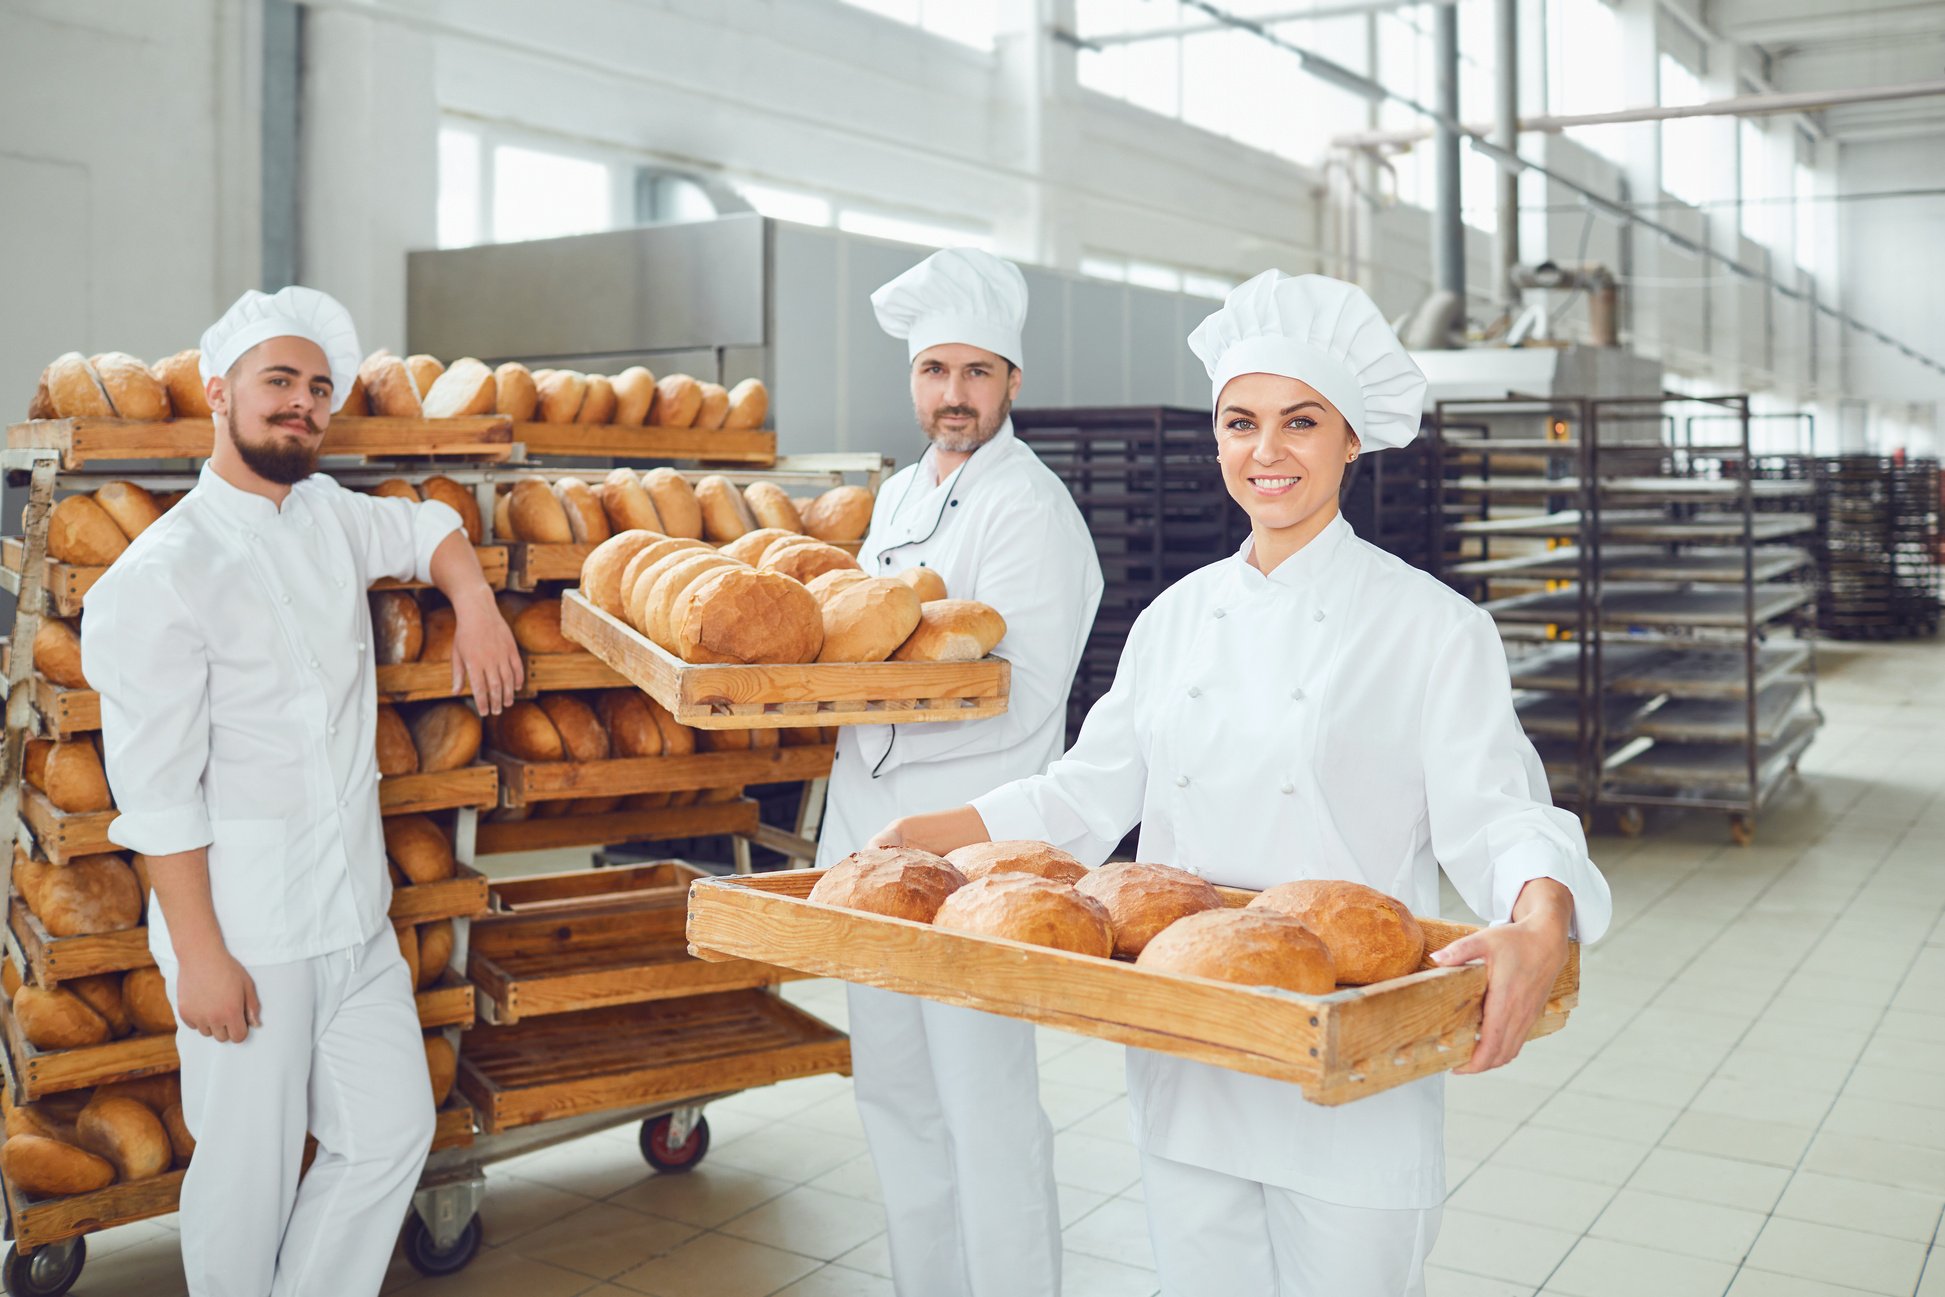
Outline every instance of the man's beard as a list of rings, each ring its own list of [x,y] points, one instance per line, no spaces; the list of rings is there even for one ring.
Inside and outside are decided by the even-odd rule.
[[[942,406],[935,409],[929,417],[920,417],[921,427],[929,440],[936,448],[949,453],[971,453],[985,445],[995,436],[1010,414],[1011,400],[1004,400],[989,421],[982,418],[977,410],[969,406]],[[961,431],[948,431],[941,426],[941,419],[950,415],[962,415],[975,420],[972,428]]]
[[[321,449],[321,439],[305,443],[267,435],[263,442],[253,444],[238,436],[234,423],[228,425],[230,439],[244,462],[254,473],[268,481],[282,485],[293,485],[314,474]],[[286,426],[297,426],[296,420],[272,420],[265,424],[266,435]],[[319,431],[314,422],[306,419],[301,424],[314,439]]]

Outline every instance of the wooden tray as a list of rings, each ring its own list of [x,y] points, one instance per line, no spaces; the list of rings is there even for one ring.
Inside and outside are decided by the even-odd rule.
[[[73,470],[93,461],[207,459],[213,445],[214,429],[210,418],[182,418],[154,422],[100,417],[30,421],[8,427],[8,448],[59,450],[62,469]],[[321,453],[326,456],[354,455],[377,459],[457,456],[498,462],[512,457],[513,424],[501,415],[431,420],[344,417],[333,419],[325,431]]]
[[[498,773],[493,765],[482,762],[449,771],[394,776],[381,779],[379,785],[381,815],[389,815],[465,807],[491,808],[498,802]]]
[[[758,803],[745,797],[731,802],[520,821],[483,821],[477,826],[476,854],[481,856],[516,852],[736,834],[748,836],[756,832],[760,824]]]
[[[79,814],[64,812],[55,807],[45,793],[23,781],[20,787],[20,816],[32,834],[42,858],[54,864],[65,864],[77,857],[120,851],[107,837],[108,826],[120,814],[116,810]]]
[[[684,931],[689,884],[704,872],[674,861],[654,864],[529,877],[494,888],[502,910],[472,923],[467,976],[480,992],[480,1016],[484,1022],[510,1023],[538,1016],[773,984],[794,973],[746,961],[706,962],[689,956]]]
[[[742,957],[931,998],[1298,1084],[1313,1103],[1345,1103],[1464,1063],[1476,1038],[1486,977],[1484,967],[1434,968],[1374,986],[1309,996],[1137,969],[1133,964],[938,929],[922,924],[808,901],[818,872],[798,871],[697,881],[691,891],[688,932],[692,950],[703,958]],[[1576,943],[1533,1036],[1558,1030],[1577,1001],[1580,961]],[[1433,950],[1473,929],[1421,919]],[[1230,892],[1231,904],[1245,904],[1249,893]]]
[[[442,974],[439,981],[430,988],[414,993],[421,1029],[429,1030],[451,1026],[470,1027],[475,1020],[475,987],[455,970],[448,967]]]
[[[148,946],[146,927],[141,925],[123,931],[67,937],[53,937],[20,896],[14,896],[10,908],[10,939],[21,958],[23,977],[38,986],[49,987],[68,979],[150,966],[154,962]]]
[[[486,754],[499,768],[502,805],[513,807],[541,801],[630,795],[639,793],[744,787],[748,785],[799,781],[828,777],[834,757],[834,745],[780,747],[761,751],[728,751],[669,757],[619,758],[587,762],[526,762],[493,751]]]
[[[54,1093],[84,1088],[99,1084],[178,1070],[174,1033],[135,1035],[100,1044],[57,1050],[41,1050],[27,1040],[12,1012],[10,1003],[0,1000],[0,1031],[6,1041],[6,1061],[14,1103],[29,1102]]]
[[[522,694],[527,695],[553,691],[601,689],[632,686],[628,680],[592,654],[583,651],[565,654],[523,655],[526,670]]]
[[[434,1137],[429,1152],[437,1152],[447,1149],[471,1146],[474,1141],[476,1129],[476,1114],[470,1104],[459,1094],[456,1087],[436,1114]]]
[[[100,700],[97,692],[86,689],[68,689],[38,677],[32,681],[35,711],[42,717],[44,736],[65,739],[71,738],[76,734],[99,730],[101,726]]]
[[[906,663],[763,665],[697,665],[684,663],[619,620],[592,606],[577,589],[563,594],[562,632],[654,697],[682,723],[704,730],[968,720],[998,715],[1006,711],[1011,664],[997,657],[969,663]]]
[[[710,461],[769,467],[776,462],[776,433],[770,430],[714,430],[618,425],[563,424],[528,422],[513,424],[513,439],[524,444],[528,455],[577,456]]]
[[[506,547],[500,543],[475,546],[475,552],[488,585],[496,591],[506,589],[509,569],[509,558]],[[418,590],[435,588],[430,581],[398,580],[386,578],[372,583],[368,588],[373,591],[392,590]]]
[[[586,559],[596,546],[592,544],[550,544],[514,542],[508,545],[509,559],[507,588],[517,591],[531,591],[542,581],[578,581]]]
[[[479,1111],[482,1130],[490,1134],[567,1116],[719,1095],[811,1075],[850,1072],[850,1048],[843,1034],[763,990],[746,990],[608,1008],[532,1020],[509,1026],[481,1026],[470,1033],[459,1061],[458,1087]]]
[[[461,863],[452,878],[432,883],[395,886],[387,916],[395,923],[423,923],[445,918],[470,918],[487,912],[489,900],[488,882],[484,875]]]

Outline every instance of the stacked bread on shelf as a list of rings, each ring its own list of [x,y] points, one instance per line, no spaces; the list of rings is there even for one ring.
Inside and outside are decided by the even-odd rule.
[[[21,1034],[38,1049],[68,1049],[101,1044],[133,1035],[173,1035],[176,1018],[167,1000],[161,973],[153,967],[74,978],[48,988],[19,982],[10,961],[5,967],[13,1015]]]
[[[122,1081],[49,1096],[31,1103],[5,1105],[6,1142],[0,1146],[0,1168],[11,1185],[35,1198],[61,1197],[146,1179],[187,1165],[196,1147],[183,1118],[178,1076],[169,1074]]]
[[[837,486],[812,499],[793,500],[774,482],[758,481],[741,490],[721,475],[705,475],[692,483],[680,471],[666,467],[640,471],[620,466],[595,483],[569,476],[552,481],[535,474],[503,486],[494,506],[494,532],[496,539],[542,544],[599,543],[625,531],[638,530],[725,546],[756,533],[773,539],[786,535],[838,545],[861,541],[869,526],[873,501],[870,492],[857,486]]]
[[[47,520],[47,553],[57,561],[83,567],[103,567],[112,563],[143,530],[183,497],[184,491],[157,495],[131,482],[117,481],[105,484],[94,492],[71,494],[56,502]]]

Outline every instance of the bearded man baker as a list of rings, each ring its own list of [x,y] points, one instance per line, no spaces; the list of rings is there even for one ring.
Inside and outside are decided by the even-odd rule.
[[[1014,434],[1008,414],[1021,387],[1026,284],[1017,266],[976,249],[943,249],[876,291],[871,298],[882,328],[907,343],[913,407],[929,448],[882,486],[858,561],[873,576],[922,566],[938,572],[950,597],[982,601],[1001,612],[1008,629],[995,651],[1011,663],[1011,695],[1004,715],[971,722],[844,728],[839,739],[817,864],[825,868],[864,845],[895,815],[967,799],[1044,769],[1064,748],[1067,696],[1103,587],[1091,537],[1065,486]],[[886,1203],[894,1287],[902,1297],[1054,1297],[1060,1286],[1060,1222],[1052,1169],[1052,1128],[1040,1104],[1032,1024],[853,985],[848,988],[856,1097]]]
[[[391,892],[379,817],[373,632],[365,588],[380,577],[432,581],[455,608],[454,685],[469,677],[480,712],[498,712],[521,682],[520,659],[456,514],[449,506],[359,495],[314,472],[326,426],[352,384],[361,354],[350,315],[324,292],[293,286],[271,295],[248,291],[202,336],[201,373],[214,416],[215,443],[195,488],[143,533],[89,593],[82,629],[83,670],[100,693],[106,771],[120,812],[108,831],[115,844],[148,857],[150,945],[177,1014],[183,1113],[198,1146],[180,1195],[183,1264],[193,1297],[339,1297],[377,1293],[433,1134],[434,1114],[410,975],[386,916]],[[299,1184],[306,1131],[318,1139],[317,1159]]]

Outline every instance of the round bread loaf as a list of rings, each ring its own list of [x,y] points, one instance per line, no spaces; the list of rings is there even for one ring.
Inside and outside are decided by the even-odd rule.
[[[129,1098],[142,1103],[159,1115],[169,1106],[180,1102],[181,1088],[179,1073],[170,1072],[101,1084],[94,1088],[90,1101],[113,1097]]]
[[[722,425],[726,429],[744,430],[761,428],[768,411],[768,390],[760,379],[751,378],[740,381],[728,391],[728,410]]]
[[[1330,955],[1323,942],[1297,919],[1271,910],[1222,908],[1192,914],[1179,919],[1150,940],[1136,960],[1137,967],[1253,986],[1269,986],[1304,994],[1326,994],[1335,989],[1336,979]]]
[[[822,606],[838,593],[852,585],[872,579],[867,573],[855,568],[848,569],[838,568],[823,573],[806,582],[806,587]]]
[[[124,977],[122,987],[123,998],[138,1032],[153,1035],[174,1033],[177,1026],[176,1014],[168,996],[165,978],[157,968],[147,967],[129,971]]]
[[[517,699],[494,719],[493,745],[496,749],[523,761],[549,762],[566,760],[566,752],[561,736],[545,712],[534,702]]]
[[[671,374],[657,381],[657,396],[648,421],[655,426],[670,428],[687,428],[692,426],[701,406],[702,396],[700,385],[693,377],[685,374]]]
[[[437,984],[451,962],[455,937],[453,924],[449,918],[418,925],[418,942],[420,954],[420,966],[416,989],[425,990]]]
[[[42,621],[33,641],[33,663],[35,671],[52,683],[71,689],[85,689],[89,687],[82,672],[80,636],[70,622],[48,617]]]
[[[155,497],[145,489],[136,484],[124,481],[104,483],[94,494],[94,499],[111,518],[127,539],[132,540],[162,515],[162,510]]]
[[[637,689],[619,688],[602,691],[597,700],[596,709],[602,726],[607,731],[612,755],[623,758],[659,756],[663,754],[661,731],[645,696]]]
[[[540,398],[533,408],[542,423],[574,423],[579,420],[582,406],[588,398],[588,376],[569,369],[545,369],[534,374],[534,389]]]
[[[1365,986],[1419,971],[1425,956],[1425,935],[1417,920],[1402,902],[1374,888],[1343,880],[1300,880],[1272,886],[1251,900],[1247,908],[1285,913],[1300,920],[1323,941],[1330,954],[1338,983]]]
[[[450,605],[441,605],[423,612],[424,635],[419,661],[431,663],[451,661],[457,629],[457,614]]]
[[[651,640],[670,652],[676,652],[672,613],[677,601],[692,583],[717,570],[750,569],[719,553],[711,552],[684,553],[673,555],[644,572],[636,587],[636,598],[642,610],[638,628]]]
[[[692,755],[696,749],[695,737],[697,732],[676,720],[673,714],[659,702],[644,696],[661,734],[664,755],[673,756]]]
[[[820,495],[807,507],[800,511],[805,532],[825,542],[855,541],[863,539],[869,527],[873,509],[873,498],[870,492],[862,487],[846,485],[833,488]]]
[[[17,852],[13,874],[16,885],[31,910],[53,937],[73,937],[132,929],[142,921],[144,897],[132,868],[116,854],[98,854],[78,857],[59,867]]]
[[[424,389],[423,410],[428,420],[486,415],[494,412],[497,401],[497,386],[494,371],[476,358],[467,357],[457,360]]]
[[[948,599],[947,587],[941,575],[934,569],[921,565],[899,572],[896,577],[913,588],[922,603]]]
[[[415,662],[420,659],[424,643],[423,613],[417,600],[410,591],[384,590],[371,595],[371,614],[376,651],[375,662],[381,666]]]
[[[109,1039],[110,1030],[106,1021],[79,997],[66,990],[42,988],[24,983],[14,992],[12,1004],[14,1016],[23,1035],[39,1049],[62,1049],[102,1043]]]
[[[495,368],[495,398],[494,413],[502,415],[517,423],[534,421],[538,405],[539,396],[535,380],[527,367],[517,362],[506,362]]]
[[[944,858],[915,848],[868,848],[845,857],[825,871],[818,879],[809,895],[810,901],[929,924],[948,897],[966,884],[963,876]]]
[[[508,510],[513,539],[534,543],[566,544],[574,542],[574,534],[564,505],[545,478],[537,476],[524,477],[514,484]]]
[[[758,566],[766,551],[770,546],[783,540],[798,540],[807,539],[778,528],[764,527],[749,531],[721,546],[720,553],[752,566]]]
[[[744,487],[745,500],[760,526],[766,529],[776,529],[791,533],[803,533],[803,522],[787,492],[774,482],[758,481]]]
[[[608,539],[611,533],[605,509],[586,482],[578,478],[567,477],[556,480],[554,487],[568,521],[573,542],[579,544],[598,544]]]
[[[817,660],[821,662],[879,662],[885,660],[916,628],[920,620],[920,604],[914,591],[897,580],[865,578],[861,578],[826,596],[819,604],[824,639]]]
[[[168,1133],[176,1166],[186,1166],[195,1152],[196,1142],[188,1128],[181,1104],[177,1102],[169,1105],[162,1111],[161,1118]]]
[[[375,497],[400,499],[415,503],[421,501],[422,497],[417,487],[403,478],[391,478],[380,482],[371,488],[370,494]]]
[[[72,1143],[74,1136],[72,1121],[63,1118],[41,1103],[14,1104],[9,1097],[5,1107],[5,1133],[8,1138],[24,1134]]]
[[[370,406],[362,378],[354,377],[353,381],[336,410],[331,413],[332,418],[353,418],[368,417],[371,413]]]
[[[472,764],[479,752],[482,734],[480,717],[467,703],[455,699],[429,703],[411,719],[411,740],[417,752],[420,771],[430,773],[454,770]]]
[[[115,1181],[117,1170],[111,1162],[88,1151],[54,1138],[24,1133],[10,1136],[0,1150],[0,1170],[9,1184],[35,1198],[57,1198],[104,1189]]]
[[[694,488],[676,469],[663,467],[649,470],[642,475],[642,484],[648,492],[663,523],[662,529],[667,536],[697,539],[704,537],[701,507]]]
[[[111,1163],[123,1183],[143,1179],[166,1172],[173,1159],[173,1148],[159,1116],[142,1103],[124,1097],[95,1098],[82,1111],[76,1123],[77,1138],[82,1147]]]
[[[483,521],[478,501],[473,491],[444,476],[432,476],[420,482],[420,492],[424,500],[436,500],[449,506],[458,513],[470,544],[479,545],[484,540]]]
[[[167,390],[141,361],[124,352],[110,352],[91,357],[90,361],[118,417],[131,420],[154,421],[170,418],[171,409]]]
[[[514,619],[511,625],[516,641],[523,650],[536,655],[555,655],[579,652],[580,646],[565,636],[561,629],[562,604],[560,598],[538,599]]]
[[[417,928],[409,924],[394,924],[395,936],[401,956],[407,966],[409,979],[412,985],[416,986],[420,975],[421,967]]]
[[[30,779],[59,810],[77,815],[109,810],[113,803],[99,756],[90,740],[82,735],[71,741],[54,741],[41,748],[39,740],[34,741],[36,751],[44,754],[36,763],[36,778]]]
[[[108,1026],[110,1038],[117,1038],[128,1034],[133,1028],[132,1020],[121,993],[122,973],[108,973],[69,979],[61,983],[61,988],[74,994],[98,1014]]]
[[[859,569],[859,563],[850,553],[833,545],[814,541],[782,547],[765,556],[766,569],[805,583],[829,571]]]
[[[1071,885],[1026,873],[1000,872],[969,882],[946,900],[933,920],[936,927],[1106,958],[1112,954],[1113,945],[1112,927],[1105,906],[1077,892]]]
[[[720,544],[734,540],[757,528],[740,491],[724,475],[710,474],[698,480],[694,489],[702,511],[703,539]]]
[[[922,604],[920,626],[891,656],[895,661],[955,662],[976,661],[988,655],[1005,636],[1005,621],[997,611],[985,604],[967,600],[943,599]]]
[[[412,738],[412,731],[395,707],[388,707],[381,703],[378,709],[378,774],[381,779],[394,779],[401,775],[415,775],[419,773],[419,748]]]
[[[559,733],[568,759],[577,762],[604,760],[610,755],[608,737],[591,707],[573,693],[546,693],[538,699],[539,705]]]
[[[382,350],[366,358],[357,375],[363,386],[372,415],[380,417],[423,419],[422,392],[406,362],[387,351]]]
[[[739,565],[703,575],[684,589],[673,605],[669,620],[672,642],[669,650],[689,663],[801,663],[815,661],[822,646],[823,622],[817,603],[801,583],[781,574],[761,572]]]
[[[435,1032],[425,1035],[425,1054],[434,1108],[442,1106],[449,1095],[455,1080],[457,1063],[456,1051],[443,1034]]]
[[[788,533],[780,537],[772,535],[755,561],[755,565],[761,568],[769,565],[769,560],[790,548],[802,545],[822,545],[827,544],[802,533]]]
[[[604,480],[605,491],[601,498],[612,528],[617,532],[641,530],[657,535],[666,535],[663,523],[651,497],[634,470],[622,466],[611,471]]]
[[[206,397],[206,391],[200,372],[200,353],[198,349],[187,349],[158,361],[151,368],[151,372],[167,390],[172,416],[176,418],[207,418],[213,414]]]
[[[1075,884],[1077,890],[1104,903],[1113,922],[1116,956],[1137,957],[1155,935],[1185,916],[1224,907],[1222,895],[1207,881],[1187,871],[1166,865],[1136,862],[1114,862],[1095,869]]]
[[[611,380],[604,375],[589,374],[587,378],[587,387],[581,408],[577,413],[575,422],[585,424],[607,424],[613,422],[617,404],[617,397]]]
[[[641,366],[630,366],[612,379],[617,404],[611,421],[617,425],[638,426],[644,424],[654,403],[656,378],[652,372]]]
[[[727,390],[718,384],[702,380],[698,385],[700,396],[697,411],[691,426],[699,429],[716,430],[721,429],[729,411],[729,398]]]
[[[41,374],[35,393],[30,399],[26,417],[30,421],[50,420],[59,416],[49,386],[49,371],[45,367]]]
[[[70,351],[58,357],[45,370],[44,379],[48,386],[55,417],[66,418],[89,417],[113,417],[113,407],[92,366],[84,355]]]
[[[998,873],[1017,873],[1036,876],[1071,885],[1086,877],[1089,871],[1070,854],[1046,843],[1033,840],[1002,840],[971,844],[949,853],[946,858],[971,882]]]
[[[405,364],[423,400],[443,375],[447,366],[431,354],[417,353],[406,357]]]
[[[596,547],[583,563],[580,581],[581,592],[592,604],[612,616],[624,617],[626,610],[621,597],[622,577],[632,559],[646,547],[666,538],[653,531],[636,529],[621,531]],[[613,504],[614,492],[611,486],[606,502]],[[626,474],[628,470],[623,469],[616,472]]]
[[[406,814],[386,817],[383,821],[383,833],[387,855],[413,884],[425,884],[454,876],[456,864],[451,845],[438,823],[425,814]]]
[[[629,559],[621,574],[619,582],[620,618],[640,630],[640,600],[646,597],[647,591],[642,585],[642,578],[667,556],[682,550],[711,553],[717,552],[705,542],[689,538],[664,537],[651,542]]]
[[[93,497],[86,495],[71,495],[57,502],[47,517],[47,553],[57,561],[80,566],[106,566],[113,563],[127,547],[128,538],[107,512]]]

